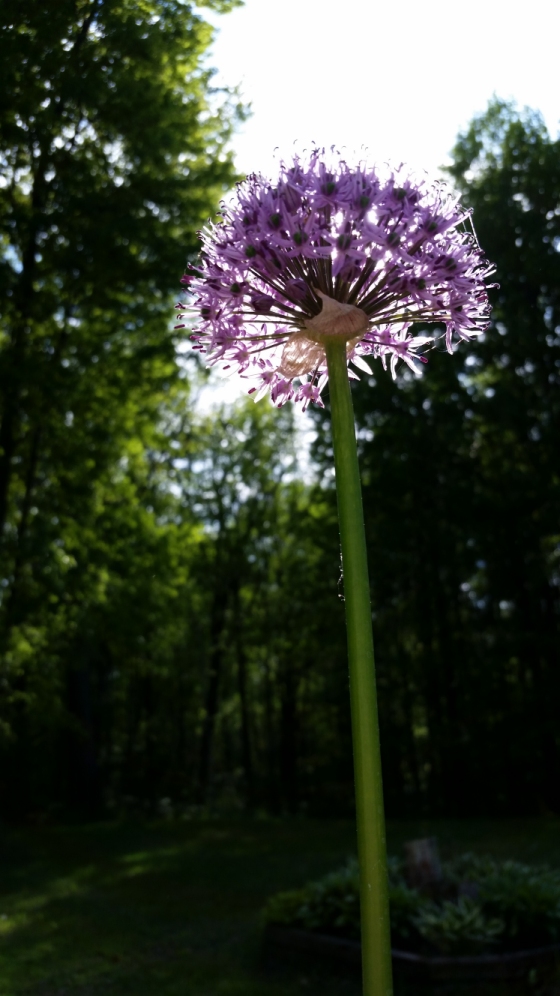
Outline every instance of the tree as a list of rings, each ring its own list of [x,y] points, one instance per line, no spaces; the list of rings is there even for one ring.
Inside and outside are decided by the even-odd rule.
[[[303,801],[338,791],[343,805],[350,806],[349,769],[349,726],[340,716],[347,716],[343,618],[336,590],[338,548],[335,517],[315,484],[305,485],[298,480],[301,469],[296,458],[297,441],[291,409],[276,410],[250,401],[216,409],[179,447],[176,475],[185,511],[192,508],[204,526],[206,538],[192,570],[203,596],[202,627],[198,641],[207,662],[198,755],[198,801],[204,803],[216,796],[225,778],[233,779],[237,793],[250,805],[265,805],[274,810],[296,811]]]
[[[479,236],[490,258],[496,260],[499,285],[495,298],[493,330],[473,356],[471,382],[477,410],[477,459],[481,474],[479,529],[484,562],[478,583],[484,604],[483,619],[493,632],[494,652],[500,666],[498,706],[506,755],[501,775],[502,791],[511,798],[521,795],[560,810],[560,741],[554,703],[560,692],[559,664],[560,610],[558,566],[560,530],[560,459],[557,442],[560,430],[560,400],[558,390],[560,371],[560,139],[551,140],[540,114],[494,100],[459,138],[453,156],[452,176],[474,209]]]
[[[8,0],[0,16],[0,307],[2,318],[0,346],[0,565],[3,577],[0,642],[6,680],[21,724],[29,698],[29,660],[38,676],[45,673],[40,662],[57,627],[45,614],[45,607],[77,595],[87,599],[88,584],[97,585],[90,555],[96,542],[90,530],[100,515],[99,501],[111,503],[106,487],[135,444],[143,451],[163,393],[173,392],[182,381],[169,324],[172,291],[186,260],[197,251],[196,232],[236,177],[227,145],[233,124],[242,112],[231,95],[216,92],[204,58],[213,32],[191,5],[174,0],[66,0],[49,7],[34,1],[23,6]],[[62,590],[72,576],[63,566],[74,561],[85,587],[79,593]],[[205,5],[226,11],[235,3],[218,0]]]
[[[24,6],[10,2],[3,7],[0,53],[3,75],[0,114],[1,178],[0,224],[2,316],[3,320],[0,449],[0,529],[10,515],[10,489],[17,462],[22,466],[12,491],[30,490],[50,414],[65,415],[66,381],[76,382],[79,376],[97,379],[99,355],[110,353],[113,368],[148,361],[155,354],[172,359],[172,337],[165,329],[170,290],[176,282],[178,265],[196,249],[195,229],[214,210],[217,198],[234,181],[231,159],[225,151],[235,110],[217,106],[202,59],[211,37],[210,27],[180,2],[76,2],[68,0],[49,9],[37,2]]]
[[[459,347],[452,359],[439,348],[428,354],[429,363],[419,380],[404,371],[395,385],[381,370],[355,389],[355,403],[361,441],[366,523],[369,536],[386,788],[390,812],[417,811],[419,807],[449,813],[533,811],[543,804],[558,809],[559,740],[553,704],[558,696],[559,605],[557,567],[560,512],[557,438],[559,431],[558,371],[560,259],[558,252],[560,205],[559,143],[550,139],[540,117],[495,100],[458,140],[449,172],[473,211],[476,230],[484,251],[495,264],[500,287],[493,292],[493,324],[481,341]],[[318,457],[326,463],[329,449],[328,423],[321,423]]]

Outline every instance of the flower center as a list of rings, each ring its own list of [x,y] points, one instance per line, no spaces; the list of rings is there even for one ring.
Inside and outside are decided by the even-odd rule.
[[[348,344],[348,349],[352,350],[366,332],[369,324],[368,316],[358,307],[340,302],[314,288],[316,295],[322,300],[322,309],[319,314],[306,321],[303,330],[292,333],[285,343],[278,370],[282,376],[289,378],[302,376],[307,374],[312,375],[325,360],[325,343],[331,337],[343,338]]]
[[[308,338],[314,342],[324,343],[329,337],[334,336],[348,340],[354,339],[356,343],[361,339],[367,330],[368,324],[368,318],[364,311],[356,306],[340,302],[322,293],[319,289],[315,289],[315,293],[322,301],[322,309],[319,314],[306,321],[305,328]]]

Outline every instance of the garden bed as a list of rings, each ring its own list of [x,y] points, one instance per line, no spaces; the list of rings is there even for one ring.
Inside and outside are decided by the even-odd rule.
[[[393,858],[389,860],[389,884],[393,965],[397,974],[419,982],[449,982],[535,979],[560,965],[560,873],[546,866],[536,867],[469,854],[460,855],[448,863],[440,863],[436,841],[428,839],[405,844],[405,861]],[[360,923],[358,869],[353,859],[346,866],[300,888],[271,897],[265,911],[267,951],[317,956],[328,961],[360,966]]]
[[[393,965],[396,973],[421,982],[504,981],[526,979],[534,969],[539,972],[548,970],[560,961],[560,943],[522,951],[468,956],[429,956],[393,949],[392,953]],[[281,924],[269,923],[265,929],[265,945],[268,952],[280,955],[289,952],[303,954],[343,964],[352,965],[359,969],[361,961],[361,947],[358,941],[302,929],[287,927]]]

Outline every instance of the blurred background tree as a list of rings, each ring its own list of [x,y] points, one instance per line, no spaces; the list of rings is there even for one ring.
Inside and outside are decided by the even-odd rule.
[[[514,813],[560,807],[559,731],[554,712],[559,692],[559,639],[560,405],[557,385],[560,371],[560,142],[551,140],[539,115],[495,100],[456,142],[449,174],[473,210],[477,232],[488,258],[495,262],[500,286],[493,294],[493,326],[480,342],[458,349],[452,361],[441,347],[430,354],[424,377],[415,379],[405,371],[395,385],[381,371],[355,391],[360,431],[380,678],[382,738],[389,812],[428,811],[458,815],[489,812]],[[319,459],[330,464],[328,424],[321,420]]]
[[[187,258],[196,252],[196,232],[236,178],[226,145],[235,119],[242,113],[233,96],[215,91],[205,57],[213,30],[191,7],[176,0],[63,1],[53,6],[33,2],[4,4],[1,17],[0,178],[1,314],[0,521],[3,583],[1,640],[5,687],[3,718],[7,752],[4,793],[16,810],[42,804],[54,795],[96,809],[102,793],[94,728],[104,721],[94,712],[94,684],[99,697],[111,671],[101,645],[99,606],[117,597],[109,580],[123,574],[120,592],[128,591],[127,611],[160,629],[167,602],[162,593],[173,582],[157,567],[162,557],[174,578],[176,553],[167,561],[170,539],[158,525],[157,482],[162,436],[157,424],[161,399],[185,390],[170,329],[170,296]],[[146,637],[123,615],[121,636],[129,655]],[[207,5],[224,11],[235,4],[217,0]],[[52,753],[60,736],[65,746]]]
[[[0,503],[1,537],[0,676],[0,808],[7,818],[222,806],[282,812],[351,813],[352,787],[345,640],[328,416],[313,415],[317,436],[310,462],[292,412],[246,401],[230,407],[198,403],[203,378],[170,327],[174,290],[185,262],[197,252],[196,232],[236,179],[227,143],[242,110],[233,95],[215,90],[205,61],[212,30],[190,5],[174,0],[120,0],[17,5],[7,0],[1,13],[0,174]],[[457,141],[449,176],[474,210],[478,236],[498,272],[493,327],[483,340],[449,357],[437,347],[421,379],[402,372],[396,385],[378,368],[355,389],[372,573],[388,813],[515,813],[560,808],[558,738],[553,708],[558,688],[559,413],[560,149],[537,115],[494,100]],[[206,3],[224,11],[234,4]]]

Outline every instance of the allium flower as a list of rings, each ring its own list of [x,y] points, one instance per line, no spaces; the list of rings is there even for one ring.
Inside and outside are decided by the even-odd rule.
[[[470,223],[470,215],[442,185],[419,181],[399,170],[384,173],[363,163],[352,168],[342,160],[329,165],[322,150],[314,150],[306,160],[296,156],[291,164],[282,164],[276,185],[256,174],[238,185],[233,203],[222,206],[222,221],[203,230],[201,263],[183,280],[201,320],[193,332],[194,348],[207,354],[210,365],[219,362],[258,383],[249,390],[259,398],[269,391],[276,405],[291,400],[308,405],[311,400],[321,405],[320,394],[328,379],[325,346],[330,335],[344,338],[349,364],[370,371],[364,357],[379,357],[393,372],[400,358],[417,372],[417,361],[427,362],[421,352],[435,337],[410,333],[415,322],[444,324],[450,353],[454,337],[467,340],[482,333],[490,323],[486,280],[493,270],[483,257]],[[190,305],[179,304],[180,319]]]

